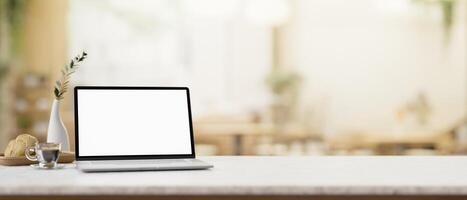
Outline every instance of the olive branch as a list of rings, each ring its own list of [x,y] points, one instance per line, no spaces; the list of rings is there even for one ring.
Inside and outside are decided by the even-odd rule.
[[[64,66],[61,71],[61,75],[62,75],[61,79],[55,82],[54,93],[56,99],[59,100],[63,99],[64,97],[63,95],[68,91],[69,83],[71,76],[76,70],[84,59],[86,59],[87,55],[87,53],[83,51],[81,54],[72,59],[71,60],[69,64]]]

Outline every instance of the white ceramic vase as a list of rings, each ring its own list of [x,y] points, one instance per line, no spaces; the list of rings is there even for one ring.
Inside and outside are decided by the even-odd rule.
[[[60,116],[60,101],[54,99],[51,110],[50,118],[47,133],[47,142],[52,143],[60,143],[61,145],[61,150],[64,151],[68,151],[70,150],[69,145],[69,141],[67,131]]]

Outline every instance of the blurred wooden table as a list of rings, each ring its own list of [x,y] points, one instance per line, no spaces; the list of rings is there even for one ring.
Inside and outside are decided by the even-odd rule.
[[[246,146],[252,146],[247,144],[247,138],[254,138],[255,140],[262,137],[266,137],[271,140],[292,141],[299,141],[303,142],[311,138],[318,137],[315,135],[313,135],[299,127],[294,127],[281,131],[277,131],[272,124],[250,123],[199,123],[195,125],[195,129],[196,141],[198,142],[212,138],[221,137],[230,138],[233,142],[233,155],[244,155],[253,154],[251,151],[246,149]]]
[[[385,155],[399,154],[405,149],[423,149],[437,151],[440,153],[450,153],[450,146],[453,142],[450,134],[442,131],[409,131],[401,133],[391,132],[365,132],[348,136],[335,139],[336,138],[328,139],[329,145],[335,148],[352,149],[366,149],[374,151],[376,154]]]
[[[366,141],[366,145],[374,148],[378,153],[385,154],[384,150],[389,153],[392,150],[396,151],[400,149],[422,149],[438,151],[441,153],[443,144],[450,138],[447,138],[449,135],[443,132],[427,131],[420,131],[418,132],[395,133],[377,134],[369,135]]]

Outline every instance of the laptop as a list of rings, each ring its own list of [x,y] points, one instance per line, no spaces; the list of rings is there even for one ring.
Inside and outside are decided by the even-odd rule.
[[[74,90],[75,122],[75,152],[77,168],[84,172],[132,171],[155,170],[188,170],[213,168],[212,165],[195,158],[195,152],[191,113],[189,89],[185,87],[120,87],[76,86]]]

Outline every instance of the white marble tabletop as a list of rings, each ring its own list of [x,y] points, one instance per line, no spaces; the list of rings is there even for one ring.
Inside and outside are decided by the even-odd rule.
[[[201,157],[200,159],[212,163],[215,167],[209,170],[191,171],[159,171],[137,172],[101,173],[83,173],[76,170],[72,164],[68,165],[64,169],[56,170],[37,170],[28,166],[16,167],[0,166],[0,195],[99,195],[201,195],[345,195],[391,195],[395,194],[406,195],[467,195],[467,157],[318,157],[241,157],[229,156],[227,157]]]

